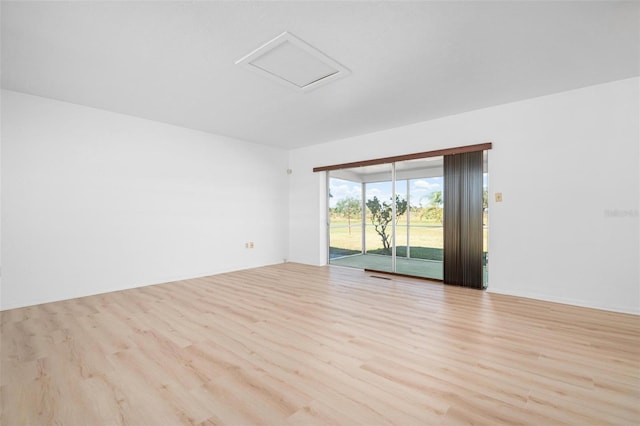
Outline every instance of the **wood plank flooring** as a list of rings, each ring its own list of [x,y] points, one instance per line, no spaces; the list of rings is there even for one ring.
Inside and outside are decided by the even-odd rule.
[[[640,317],[486,293],[401,277],[385,280],[357,270],[285,264],[11,310],[1,312],[1,425],[179,425],[183,424],[268,425],[354,425],[527,424],[589,424],[640,425]]]

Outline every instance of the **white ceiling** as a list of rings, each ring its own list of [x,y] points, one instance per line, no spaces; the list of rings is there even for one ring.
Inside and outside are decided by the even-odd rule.
[[[89,2],[2,2],[2,88],[90,106],[270,145],[294,148],[366,133],[504,103],[640,75],[640,2],[276,2],[162,2]],[[284,31],[289,31],[348,68],[352,74],[308,93],[292,90],[233,63]]]

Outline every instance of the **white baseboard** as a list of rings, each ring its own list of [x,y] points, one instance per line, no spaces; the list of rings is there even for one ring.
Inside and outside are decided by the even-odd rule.
[[[583,307],[620,313],[640,315],[640,307],[629,307],[611,306],[594,304],[588,301],[570,298],[560,298],[542,294],[538,294],[533,292],[515,292],[507,290],[497,289],[489,286],[486,291],[490,293],[501,294],[544,301]]]

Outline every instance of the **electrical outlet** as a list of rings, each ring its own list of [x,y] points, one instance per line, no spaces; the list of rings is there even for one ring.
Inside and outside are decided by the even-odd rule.
[[[250,242],[249,243],[249,248],[253,249],[254,247],[254,242],[252,241]]]

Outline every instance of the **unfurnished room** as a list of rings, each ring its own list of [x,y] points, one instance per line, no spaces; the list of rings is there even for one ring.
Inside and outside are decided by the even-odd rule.
[[[640,1],[0,1],[1,68],[0,127],[0,425],[8,425],[548,425],[639,425],[640,413]]]

